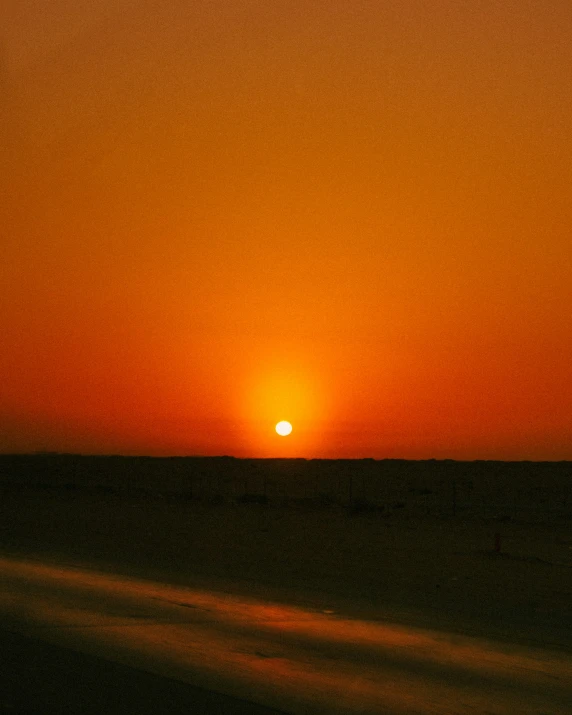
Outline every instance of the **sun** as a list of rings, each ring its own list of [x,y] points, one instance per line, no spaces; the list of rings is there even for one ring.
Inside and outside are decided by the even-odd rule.
[[[287,421],[281,421],[276,424],[275,429],[278,435],[285,436],[289,435],[292,431],[292,425]]]

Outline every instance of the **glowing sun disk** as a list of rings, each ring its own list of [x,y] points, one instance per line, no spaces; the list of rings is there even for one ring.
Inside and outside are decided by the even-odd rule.
[[[275,429],[278,435],[285,436],[289,435],[292,431],[292,425],[287,421],[281,421],[276,424]]]

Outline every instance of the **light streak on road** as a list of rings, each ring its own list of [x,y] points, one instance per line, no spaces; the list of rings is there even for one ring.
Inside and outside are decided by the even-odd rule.
[[[0,614],[5,628],[80,651],[297,714],[328,713],[334,715],[362,713],[438,714],[479,713],[532,715],[569,713],[572,700],[572,661],[566,652],[503,643],[379,621],[366,621],[326,612],[219,592],[170,585],[74,567],[0,557]]]

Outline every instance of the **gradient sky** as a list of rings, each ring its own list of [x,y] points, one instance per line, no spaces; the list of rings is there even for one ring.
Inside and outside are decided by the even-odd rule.
[[[64,451],[255,456],[572,459],[572,2],[561,0],[137,0],[3,0],[0,36],[0,128],[2,135],[0,274],[0,451],[59,450]],[[272,427],[281,418],[294,423],[292,436],[279,438]]]

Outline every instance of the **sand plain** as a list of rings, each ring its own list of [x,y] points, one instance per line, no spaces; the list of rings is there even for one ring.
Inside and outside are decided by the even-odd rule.
[[[569,515],[567,464],[554,470],[552,490],[527,463],[512,490],[520,499],[511,499],[511,483],[485,473],[479,482],[465,467],[454,488],[432,464],[425,473],[416,464],[414,478],[399,470],[379,488],[379,499],[373,498],[372,463],[336,465],[328,494],[326,481],[302,463],[294,462],[291,481],[284,490],[283,482],[288,476],[288,464],[272,465],[281,478],[247,472],[244,464],[233,465],[230,475],[224,473],[225,461],[191,480],[154,481],[146,470],[136,479],[136,462],[128,463],[132,481],[119,484],[98,467],[96,474],[49,471],[18,480],[5,472],[0,510],[0,546],[3,556],[40,563],[97,570],[160,583],[282,603],[314,612],[340,614],[349,619],[430,629],[507,644],[559,652],[566,660],[572,652],[572,520]],[[535,503],[524,496],[544,494]],[[351,477],[353,495],[347,487]]]

